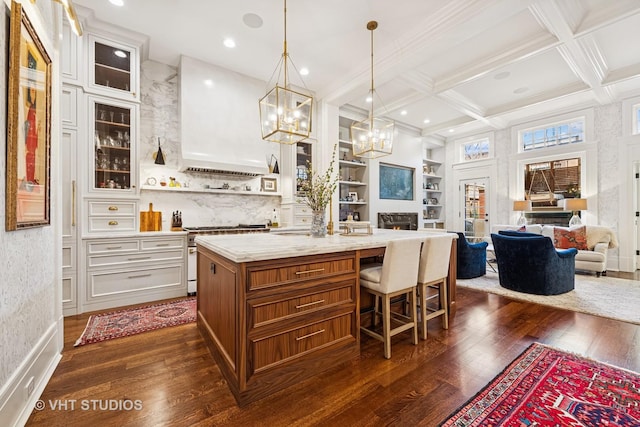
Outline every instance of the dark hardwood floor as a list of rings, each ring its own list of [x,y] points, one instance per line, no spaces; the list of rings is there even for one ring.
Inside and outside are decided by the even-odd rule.
[[[361,354],[359,358],[243,408],[239,408],[208,351],[194,323],[76,348],[72,344],[81,335],[89,314],[65,318],[63,358],[41,397],[47,407],[40,411],[34,410],[27,425],[58,426],[296,426],[317,425],[336,426],[411,425],[434,426],[481,389],[532,342],[540,342],[640,373],[640,325],[636,325],[514,300],[478,291],[458,288],[458,309],[447,331],[441,329],[440,318],[429,323],[429,339],[413,346],[407,333],[392,338],[392,359],[384,360],[382,344],[362,334]],[[94,410],[92,400],[114,405],[126,399],[141,401],[141,410]],[[67,400],[67,409],[52,410],[50,404]],[[610,276],[638,279],[637,274],[610,274]],[[70,406],[75,399],[75,410]]]

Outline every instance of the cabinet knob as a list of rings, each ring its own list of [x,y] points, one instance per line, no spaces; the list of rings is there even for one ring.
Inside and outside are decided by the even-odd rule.
[[[109,206],[108,209],[110,211],[118,211],[118,207],[116,206]]]
[[[118,225],[118,221],[109,221],[108,225],[113,226]]]

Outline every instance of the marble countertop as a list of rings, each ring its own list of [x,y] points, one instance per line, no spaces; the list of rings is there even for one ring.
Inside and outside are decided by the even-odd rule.
[[[204,247],[236,263],[320,254],[385,247],[388,241],[419,237],[425,238],[431,235],[441,234],[432,232],[426,233],[414,231],[399,230],[373,229],[373,235],[352,235],[346,236],[338,234],[331,235],[321,238],[312,237],[305,231],[297,231],[274,233],[237,234],[229,235],[208,235],[196,236],[195,243]]]

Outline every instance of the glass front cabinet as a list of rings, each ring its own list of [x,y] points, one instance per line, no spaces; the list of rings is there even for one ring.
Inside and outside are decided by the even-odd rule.
[[[137,105],[104,98],[89,97],[89,110],[91,115],[90,126],[92,160],[90,164],[91,173],[89,191],[93,193],[116,195],[135,194],[137,189],[137,155],[136,136],[138,110]]]
[[[106,95],[128,100],[139,100],[139,77],[137,71],[139,67],[138,50],[134,47],[95,35],[89,35],[89,77],[88,82],[90,89]]]

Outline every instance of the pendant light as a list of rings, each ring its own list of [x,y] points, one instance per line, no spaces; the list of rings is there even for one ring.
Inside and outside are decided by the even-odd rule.
[[[286,0],[284,0],[284,47],[282,55],[272,77],[277,75],[278,80],[282,73],[284,78],[282,85],[277,81],[274,87],[259,101],[262,138],[264,140],[291,145],[308,138],[312,129],[312,117],[313,97],[290,88],[288,65],[290,61],[301,81],[302,79],[289,55],[287,48],[286,27]]]
[[[160,143],[160,139],[158,136],[158,149],[154,156],[155,160],[154,163],[158,165],[165,165],[165,161],[163,153],[161,149]]]
[[[379,24],[375,21],[369,21],[366,28],[371,32],[371,84],[369,95],[371,101],[369,115],[367,119],[352,124],[350,128],[354,156],[372,159],[391,154],[394,134],[395,124],[393,120],[373,116],[375,92],[373,72],[374,66],[373,32]]]

